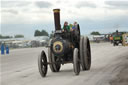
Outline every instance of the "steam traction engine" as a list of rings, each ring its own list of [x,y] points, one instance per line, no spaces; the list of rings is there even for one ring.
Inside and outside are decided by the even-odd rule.
[[[62,31],[60,24],[60,9],[55,9],[53,10],[54,14],[55,30],[55,32],[53,38],[49,41],[48,52],[48,59],[47,59],[45,51],[42,51],[39,57],[38,58],[38,65],[39,71],[42,77],[45,77],[47,73],[48,65],[50,65],[50,68],[52,72],[59,72],[61,65],[69,63],[73,63],[73,66],[75,75],[78,75],[80,72],[80,65],[82,66],[82,70],[89,70],[91,66],[91,54],[90,43],[88,37],[81,37],[80,34],[80,30],[79,25],[78,25],[76,30],[72,32],[68,32],[67,30]]]

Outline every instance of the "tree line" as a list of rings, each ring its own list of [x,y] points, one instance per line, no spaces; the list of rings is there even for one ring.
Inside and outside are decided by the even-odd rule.
[[[35,38],[37,36],[49,36],[49,37],[53,36],[53,33],[49,34],[48,33],[47,31],[43,29],[44,30],[39,31],[41,30],[35,30],[34,34]],[[16,34],[18,35],[14,35],[14,37],[12,36],[6,36],[0,35],[0,39],[4,39],[13,38],[24,38],[24,35],[20,34]],[[93,35],[100,35],[100,33],[98,31],[94,31],[89,34]]]
[[[98,31],[94,31],[89,34],[93,35],[101,35]]]
[[[15,37],[11,36],[6,36],[0,35],[0,39],[4,39],[13,38],[24,38],[24,35],[20,34],[16,34],[18,35],[13,36]]]
[[[35,30],[34,36],[49,36],[48,32],[45,30],[40,30],[42,31],[38,30]]]

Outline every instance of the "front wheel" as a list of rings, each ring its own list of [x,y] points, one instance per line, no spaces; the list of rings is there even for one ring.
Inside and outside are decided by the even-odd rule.
[[[48,59],[50,63],[54,63],[49,65],[52,72],[59,72],[61,67],[61,64],[55,62],[59,62],[57,60],[57,58],[52,52],[50,47],[48,49]],[[50,39],[49,46],[52,46],[51,45],[51,41]]]
[[[78,54],[78,50],[79,49],[75,48],[73,54],[73,63],[74,71],[75,75],[79,75],[80,71],[80,63]]]
[[[61,67],[61,65],[58,60],[57,56],[53,55],[52,57],[52,61],[56,63],[54,64],[53,65],[53,66],[55,70],[55,72],[59,72]],[[58,63],[57,64],[57,62],[58,62]]]
[[[53,63],[52,59],[53,55],[53,53],[52,53],[50,48],[48,48],[48,59],[50,63]],[[56,72],[54,67],[53,64],[49,64],[50,68],[52,72]]]
[[[47,64],[47,60],[46,55],[44,51],[43,52],[42,50],[41,55],[39,55],[38,60],[38,65],[39,71],[42,77],[45,77],[47,73],[47,68],[48,68]]]

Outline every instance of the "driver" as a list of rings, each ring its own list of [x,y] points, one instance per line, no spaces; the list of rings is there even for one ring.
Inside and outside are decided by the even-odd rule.
[[[70,28],[67,21],[64,22],[63,31],[67,30],[69,33],[70,29]]]

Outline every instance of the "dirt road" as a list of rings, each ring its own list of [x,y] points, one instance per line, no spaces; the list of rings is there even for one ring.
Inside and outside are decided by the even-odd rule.
[[[46,78],[42,78],[39,73],[38,71],[37,60],[38,55],[41,51],[43,49],[47,52],[47,49],[42,47],[42,48],[33,48],[17,49],[11,50],[9,55],[4,55],[0,56],[1,72],[0,76],[1,78],[1,85],[107,85],[114,84],[116,85],[116,79],[118,79],[120,75],[124,75],[125,77],[128,73],[128,70],[124,70],[125,69],[128,62],[128,47],[118,46],[115,47],[113,46],[109,43],[101,43],[97,44],[91,44],[92,56],[92,66],[90,71],[81,71],[80,75],[76,77],[73,71],[73,65],[71,64],[67,64],[61,67],[61,68],[60,72],[56,73],[51,72],[49,68]],[[124,71],[125,71],[126,75],[124,74],[120,74]]]

